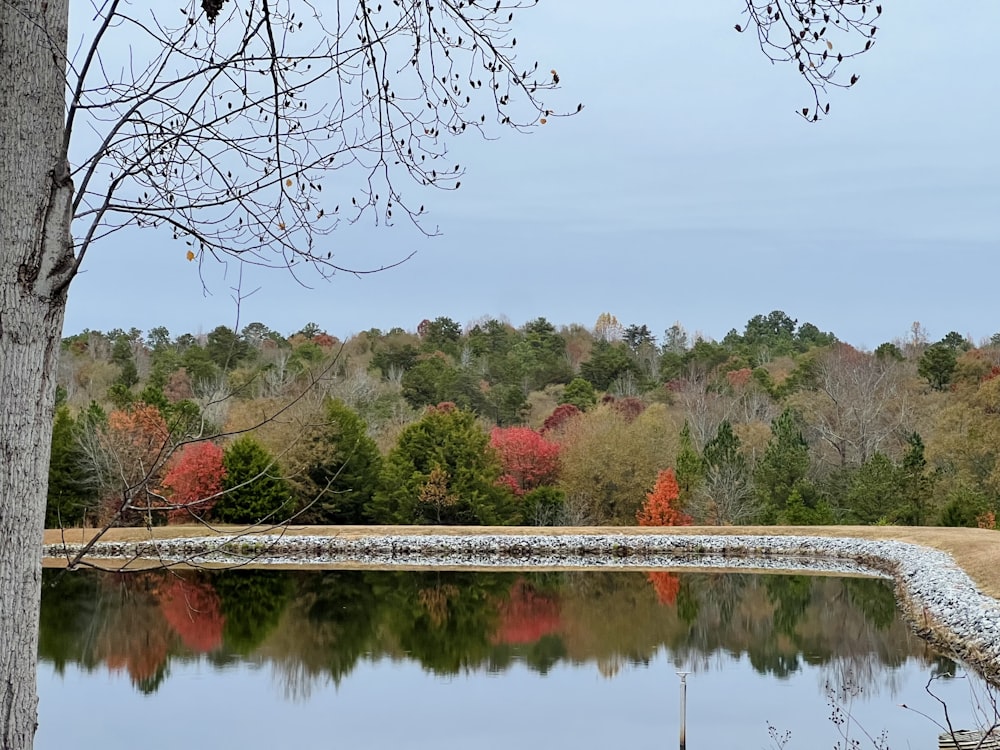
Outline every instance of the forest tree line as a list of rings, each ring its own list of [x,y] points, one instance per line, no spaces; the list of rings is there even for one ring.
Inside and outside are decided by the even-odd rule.
[[[286,337],[257,322],[237,331],[221,325],[205,335],[171,335],[168,329],[89,331],[63,338],[47,512],[47,525],[191,523],[200,520],[238,523],[635,524],[641,517],[707,524],[880,523],[995,527],[1000,498],[1000,334],[977,344],[954,331],[934,342],[919,324],[898,339],[866,352],[842,342],[833,334],[775,311],[754,317],[719,341],[690,335],[677,323],[657,337],[645,324],[624,325],[606,312],[591,326],[556,326],[541,317],[518,326],[490,317],[463,326],[447,316],[421,322],[415,331],[371,329],[341,341],[313,323]],[[667,499],[675,508],[653,513],[648,503]]]

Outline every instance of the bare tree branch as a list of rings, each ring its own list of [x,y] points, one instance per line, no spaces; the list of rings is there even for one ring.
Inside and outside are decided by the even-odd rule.
[[[226,3],[197,3],[188,1],[177,24],[150,10],[148,18],[116,1],[101,6],[95,17],[96,30],[71,87],[65,143],[93,140],[94,146],[71,169],[78,187],[73,206],[77,270],[95,240],[126,226],[158,226],[185,243],[188,259],[226,258],[291,269],[303,264],[322,275],[381,271],[387,264],[360,270],[337,259],[329,236],[343,218],[353,222],[370,213],[378,224],[403,216],[430,235],[437,230],[423,226],[424,206],[403,196],[400,179],[442,189],[457,189],[464,169],[448,161],[448,139],[471,129],[490,138],[492,125],[527,130],[557,115],[538,97],[557,86],[557,74],[517,68],[511,24],[522,2],[425,2],[418,0],[374,5],[365,1],[315,4],[302,0],[260,0]],[[347,168],[361,178],[362,190],[348,195],[336,173]],[[108,53],[121,42],[129,51],[127,64]],[[143,66],[133,64],[152,48],[155,52]]]
[[[862,0],[745,0],[747,22],[735,26],[738,33],[752,27],[756,32],[761,49],[772,63],[793,63],[812,91],[812,105],[803,107],[797,113],[807,121],[816,122],[830,113],[827,87],[849,88],[859,81],[858,73],[840,75],[840,68],[843,62],[857,57],[872,48],[883,5]]]

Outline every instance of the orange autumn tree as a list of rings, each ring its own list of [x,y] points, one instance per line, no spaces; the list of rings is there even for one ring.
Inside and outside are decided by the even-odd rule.
[[[647,494],[645,503],[637,514],[637,520],[640,526],[684,526],[692,524],[693,519],[676,507],[681,492],[673,469],[669,468],[659,472],[653,491]],[[659,603],[668,606],[674,605],[680,589],[680,578],[674,573],[663,571],[652,571],[647,574],[647,578],[653,586]]]
[[[120,524],[138,523],[141,518],[138,514],[156,506],[154,495],[147,492],[148,488],[155,486],[162,471],[164,462],[170,454],[170,431],[160,411],[155,406],[139,402],[125,409],[112,411],[107,418],[106,424],[100,425],[86,442],[84,449],[100,494],[99,521]]]
[[[93,637],[94,662],[105,662],[111,672],[126,671],[133,685],[141,691],[148,694],[156,688],[165,675],[173,642],[172,634],[157,603],[162,576],[152,572],[130,572],[102,578],[100,598],[102,610],[107,612],[98,619]]]
[[[685,526],[693,524],[693,519],[676,507],[680,496],[680,491],[674,470],[669,468],[659,472],[656,482],[652,491],[646,495],[646,501],[636,515],[639,526]]]
[[[178,507],[168,512],[168,521],[172,523],[182,523],[200,520],[210,512],[222,490],[222,484],[226,473],[223,463],[223,449],[210,441],[186,444],[171,462],[171,466],[162,483],[169,494],[170,503]]]

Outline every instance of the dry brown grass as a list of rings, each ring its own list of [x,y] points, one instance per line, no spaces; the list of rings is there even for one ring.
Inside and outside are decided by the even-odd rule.
[[[340,536],[346,538],[393,535],[460,535],[528,533],[545,535],[621,533],[626,534],[743,534],[769,536],[791,535],[898,540],[948,552],[984,593],[1000,600],[1000,534],[994,531],[967,528],[835,526],[697,527],[648,528],[632,527],[449,527],[427,526],[287,526],[279,529],[289,534]],[[110,541],[135,541],[244,533],[275,533],[275,527],[255,529],[239,526],[219,526],[213,531],[201,526],[168,526],[151,529],[119,528],[110,530],[105,537]],[[46,530],[44,543],[53,544],[63,540],[76,544],[90,538],[94,530]]]

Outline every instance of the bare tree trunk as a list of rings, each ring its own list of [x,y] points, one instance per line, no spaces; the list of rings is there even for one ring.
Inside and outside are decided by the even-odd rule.
[[[72,193],[64,151],[65,103],[65,60],[68,0],[0,0],[0,399],[0,662],[0,749],[19,750],[32,747],[37,715],[36,668],[41,574],[40,549],[46,498],[58,352],[67,289],[73,258],[69,231]]]

